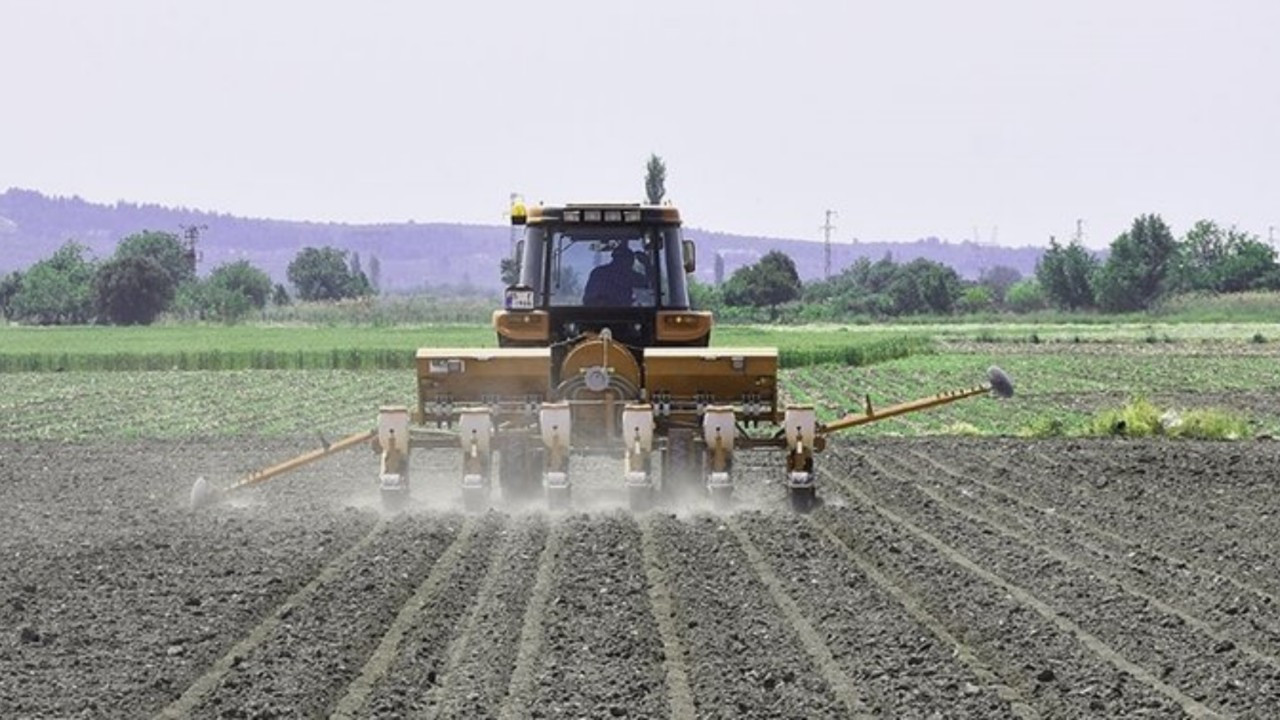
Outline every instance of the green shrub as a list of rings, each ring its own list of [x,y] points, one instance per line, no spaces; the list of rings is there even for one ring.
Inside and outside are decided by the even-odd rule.
[[[1105,410],[1094,417],[1087,432],[1092,435],[1136,437],[1146,437],[1162,434],[1162,428],[1160,419],[1161,411],[1144,397],[1136,397],[1122,408]]]
[[[1238,415],[1226,411],[1211,409],[1193,409],[1180,414],[1177,421],[1169,424],[1167,431],[1170,436],[1177,437],[1208,440],[1235,440],[1248,437],[1250,433],[1247,421]]]
[[[1022,430],[1019,434],[1024,437],[1035,438],[1041,438],[1060,437],[1066,435],[1066,429],[1065,424],[1060,418],[1052,417],[1039,417],[1034,420]]]
[[[1248,422],[1240,415],[1226,411],[1213,409],[1193,409],[1181,412],[1172,410],[1163,411],[1143,397],[1137,397],[1121,408],[1105,410],[1093,418],[1086,432],[1092,435],[1135,437],[1166,436],[1170,437],[1209,440],[1235,440],[1248,437],[1250,433]]]
[[[982,434],[980,430],[971,423],[960,421],[956,421],[946,426],[941,429],[942,434],[957,436],[974,437]]]
[[[1043,310],[1049,306],[1042,288],[1034,278],[1027,278],[1016,283],[1006,291],[1005,300],[1006,305],[1015,313],[1026,313]]]

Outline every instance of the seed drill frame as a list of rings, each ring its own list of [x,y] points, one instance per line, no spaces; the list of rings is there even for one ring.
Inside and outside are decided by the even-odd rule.
[[[413,450],[449,448],[462,454],[460,488],[466,508],[477,512],[490,506],[498,485],[504,503],[515,506],[544,498],[550,508],[568,507],[572,488],[571,456],[604,453],[622,459],[621,479],[633,509],[642,510],[659,500],[682,505],[690,495],[707,496],[717,508],[727,506],[734,488],[734,456],[741,451],[771,450],[785,453],[785,484],[793,509],[807,512],[817,502],[814,457],[832,433],[981,395],[1012,396],[1013,384],[999,368],[990,368],[986,383],[876,410],[867,396],[862,411],[823,424],[810,404],[779,407],[777,350],[772,348],[710,348],[712,314],[690,309],[685,275],[695,270],[694,245],[681,237],[679,212],[669,206],[594,204],[512,209],[513,224],[527,227],[516,253],[521,279],[507,289],[504,308],[493,313],[498,349],[419,349],[416,356],[417,397],[414,407],[390,406],[379,410],[375,427],[247,476],[224,489],[215,491],[202,477],[191,490],[196,505],[248,488],[343,450],[367,445],[380,455],[378,486],[386,506],[401,507],[409,495]],[[585,305],[579,282],[589,272],[593,277],[608,256],[630,265],[627,276],[636,278],[620,303]]]

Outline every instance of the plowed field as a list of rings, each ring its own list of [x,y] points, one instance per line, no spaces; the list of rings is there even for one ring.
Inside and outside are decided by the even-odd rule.
[[[375,458],[351,452],[197,513],[185,507],[196,474],[232,475],[292,454],[300,445],[285,440],[0,446],[0,717],[430,717],[435,718],[1280,717],[1279,442],[1229,443],[932,438],[839,442],[820,457],[823,506],[807,517],[788,511],[777,457],[742,457],[734,508],[724,514],[693,508],[628,513],[616,463],[598,458],[575,465],[575,510],[460,513],[452,454],[415,458],[417,500],[405,514],[382,515],[370,487]]]

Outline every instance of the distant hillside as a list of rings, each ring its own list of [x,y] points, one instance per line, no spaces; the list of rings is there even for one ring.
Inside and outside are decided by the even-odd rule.
[[[433,223],[348,224],[252,219],[196,210],[135,203],[95,204],[77,198],[49,197],[33,190],[11,189],[0,195],[0,272],[22,269],[49,255],[66,239],[75,239],[89,246],[99,258],[111,254],[119,239],[144,229],[179,232],[183,226],[205,226],[200,237],[201,273],[231,260],[246,259],[268,272],[276,281],[284,281],[287,265],[303,247],[330,245],[360,253],[366,269],[371,256],[380,259],[382,288],[393,291],[445,286],[500,290],[497,267],[509,249],[510,227]],[[835,273],[861,256],[877,259],[890,252],[897,262],[923,257],[950,265],[965,278],[976,278],[981,270],[1003,264],[1031,274],[1042,250],[1034,247],[1006,248],[965,242],[954,244],[931,238],[909,243],[870,242],[832,245],[832,266]],[[724,259],[726,278],[735,268],[751,263],[773,248],[790,254],[805,281],[823,277],[823,244],[811,241],[739,236],[688,228],[685,235],[699,244],[699,280],[714,281],[714,257],[718,252]]]

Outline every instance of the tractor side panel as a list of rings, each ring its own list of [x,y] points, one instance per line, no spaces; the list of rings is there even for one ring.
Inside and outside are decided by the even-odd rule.
[[[651,401],[659,405],[670,404],[672,414],[698,413],[708,405],[731,405],[739,418],[774,422],[777,410],[777,382],[778,358],[776,348],[758,348],[706,349],[702,348],[649,348],[644,353],[645,384]]]
[[[492,409],[498,417],[536,412],[536,407],[550,396],[550,348],[454,349],[423,348],[416,354],[419,404],[425,422],[452,422],[462,407],[486,406]]]

